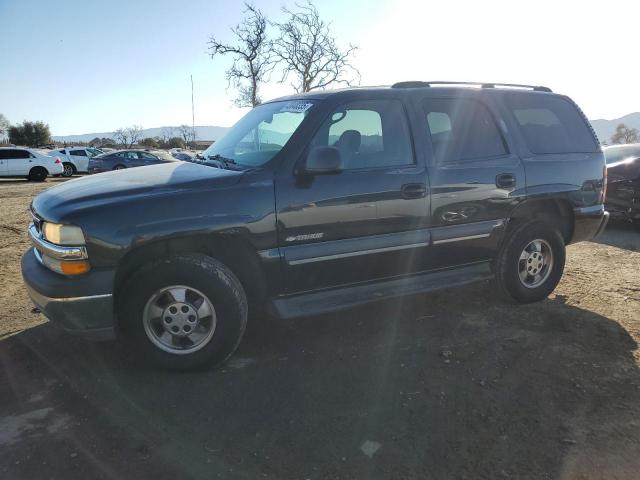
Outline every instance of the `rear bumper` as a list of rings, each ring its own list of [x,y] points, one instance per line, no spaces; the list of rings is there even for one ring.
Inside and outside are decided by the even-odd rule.
[[[115,338],[115,326],[112,288],[114,276],[112,270],[92,270],[87,274],[77,278],[66,277],[51,271],[42,265],[37,259],[33,249],[29,249],[22,257],[22,275],[30,297],[33,302],[50,321],[70,333],[94,340],[107,340]]]
[[[574,209],[574,219],[575,223],[574,232],[571,243],[592,239],[601,233],[605,228],[609,219],[609,213],[605,210],[604,205],[594,205],[596,206],[584,207]]]

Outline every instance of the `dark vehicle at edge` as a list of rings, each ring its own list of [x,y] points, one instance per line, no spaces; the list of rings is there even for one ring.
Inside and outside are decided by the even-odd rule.
[[[88,170],[90,174],[136,167],[154,165],[167,162],[178,161],[170,154],[164,151],[136,149],[126,149],[99,155],[92,157],[89,161],[89,165]]]
[[[613,218],[631,221],[640,221],[640,144],[610,146],[603,148],[607,164],[608,184],[605,205]]]
[[[520,302],[540,301],[552,293],[563,273],[566,244],[590,239],[603,229],[609,217],[603,206],[606,187],[604,156],[593,131],[577,106],[566,96],[554,94],[546,87],[444,84],[440,82],[402,82],[389,87],[347,89],[290,96],[258,105],[202,154],[204,163],[175,162],[74,180],[40,193],[32,203],[31,248],[23,256],[22,273],[32,300],[48,318],[69,331],[95,338],[113,338],[117,331],[145,361],[169,368],[184,369],[221,363],[233,353],[241,339],[249,316],[256,322],[265,311],[286,318],[314,315],[402,295],[422,293],[495,277],[499,291]]]

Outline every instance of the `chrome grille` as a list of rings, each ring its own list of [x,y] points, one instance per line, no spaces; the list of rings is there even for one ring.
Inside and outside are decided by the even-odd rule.
[[[34,226],[35,226],[37,232],[40,234],[42,233],[42,226],[43,220],[32,210],[31,209],[31,214]]]

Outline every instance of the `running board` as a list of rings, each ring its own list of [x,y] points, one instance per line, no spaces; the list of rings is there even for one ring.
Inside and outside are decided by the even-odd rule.
[[[277,316],[284,319],[309,316],[338,311],[380,300],[402,296],[419,294],[467,284],[489,279],[493,277],[488,261],[470,265],[388,280],[295,295],[276,297],[271,301],[271,310]]]

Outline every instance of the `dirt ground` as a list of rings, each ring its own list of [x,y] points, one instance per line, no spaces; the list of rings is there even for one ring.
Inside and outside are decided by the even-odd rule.
[[[315,479],[640,479],[640,228],[613,223],[597,241],[569,246],[565,275],[555,294],[544,302],[526,306],[506,304],[495,295],[492,283],[381,303],[343,313],[285,322],[267,318],[252,324],[237,353],[225,367],[216,371],[180,374],[151,370],[134,363],[118,344],[89,344],[62,334],[32,310],[19,273],[20,256],[28,246],[26,230],[30,198],[58,180],[39,184],[0,180],[0,455],[0,479],[232,478]]]

